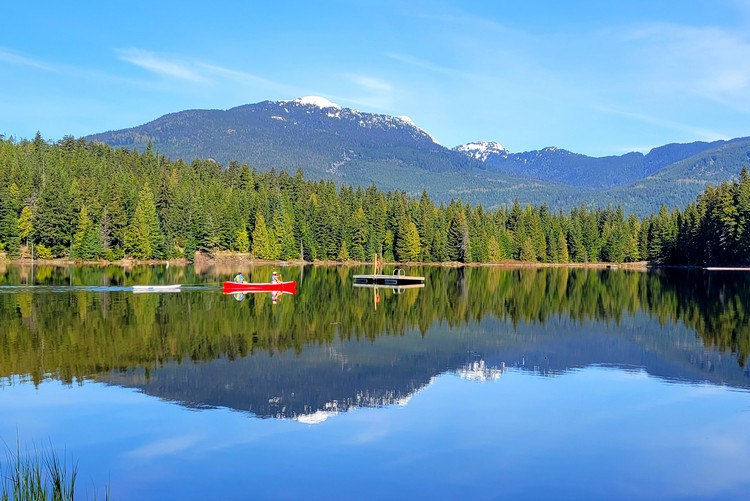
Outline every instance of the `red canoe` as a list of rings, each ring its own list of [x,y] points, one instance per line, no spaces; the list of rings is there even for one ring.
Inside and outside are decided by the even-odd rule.
[[[275,283],[252,283],[227,281],[223,283],[223,292],[226,294],[253,292],[270,292],[279,291],[292,294],[296,294],[296,281],[290,281]]]

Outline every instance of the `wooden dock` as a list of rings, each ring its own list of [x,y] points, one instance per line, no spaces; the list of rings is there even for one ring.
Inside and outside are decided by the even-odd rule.
[[[365,283],[364,281],[358,283],[356,280],[353,284],[354,287],[371,288],[394,289],[399,290],[413,288],[424,288],[424,282],[419,283],[403,284],[398,285],[388,284]]]
[[[353,275],[354,286],[378,286],[405,287],[409,286],[416,287],[424,286],[425,278],[418,276],[408,276],[400,269],[396,269],[393,274],[389,275],[383,274],[371,274]]]

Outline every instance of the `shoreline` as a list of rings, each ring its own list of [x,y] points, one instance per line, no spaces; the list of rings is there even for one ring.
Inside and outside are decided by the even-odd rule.
[[[117,266],[125,268],[144,265],[166,265],[182,267],[192,264],[198,266],[223,265],[232,265],[248,267],[277,265],[275,266],[371,266],[376,264],[372,261],[348,261],[326,260],[307,261],[301,260],[272,260],[256,259],[245,253],[220,252],[212,255],[200,253],[196,253],[194,260],[190,261],[184,258],[164,260],[139,260],[128,258],[116,261],[98,260],[78,260],[66,258],[60,258],[44,260],[25,257],[9,259],[4,253],[0,253],[0,263],[22,266],[40,265],[55,266]],[[486,263],[438,262],[380,262],[380,267],[386,266],[390,267],[395,266],[414,267],[418,266],[445,267],[491,267],[514,268],[542,268],[559,267],[576,268],[644,270],[650,268],[665,267],[651,264],[645,261],[622,263],[591,262],[587,263],[546,263],[505,260],[500,262]]]

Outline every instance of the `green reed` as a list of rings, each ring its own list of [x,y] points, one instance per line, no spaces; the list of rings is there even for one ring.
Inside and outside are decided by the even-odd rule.
[[[78,464],[67,461],[65,457],[60,457],[52,447],[39,449],[35,447],[33,451],[22,452],[18,444],[15,452],[6,447],[6,462],[0,461],[0,476],[2,480],[2,493],[0,493],[0,501],[73,501],[75,494],[75,486],[78,473]],[[109,485],[106,489],[106,499],[109,499]]]

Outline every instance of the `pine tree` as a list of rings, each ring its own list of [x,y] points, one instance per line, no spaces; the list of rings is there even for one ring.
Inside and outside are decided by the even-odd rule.
[[[346,240],[343,240],[341,246],[337,259],[339,261],[346,262],[350,260],[349,252],[347,247]]]
[[[365,248],[368,238],[366,215],[362,207],[361,206],[356,209],[352,218],[352,241],[351,256],[354,260],[361,261],[365,261]]]
[[[261,259],[266,259],[271,260],[277,258],[276,246],[274,237],[271,231],[267,228],[263,214],[257,213],[256,218],[255,227],[252,234],[252,253],[254,257]]]
[[[11,257],[14,258],[20,256],[20,239],[18,225],[18,220],[15,216],[13,211],[9,209],[0,223],[0,234],[3,235],[5,252]]]
[[[394,253],[394,236],[391,230],[389,229],[385,231],[384,240],[382,244],[382,252],[383,260],[387,262],[391,262],[396,260]]]
[[[100,233],[88,215],[87,205],[83,205],[79,213],[79,220],[76,232],[73,239],[72,256],[81,259],[97,259],[101,257],[103,252],[100,237]]]
[[[48,172],[48,177],[56,176],[55,182],[47,182],[40,191],[38,210],[35,219],[36,233],[40,242],[51,251],[54,257],[65,255],[70,247],[73,225],[73,216],[69,199],[67,193],[65,182],[57,172]]]
[[[524,212],[524,220],[526,224],[526,233],[531,239],[534,249],[535,257],[534,261],[546,261],[547,247],[546,237],[542,227],[540,214],[537,210],[533,210],[531,206],[528,204]]]
[[[497,239],[494,235],[491,235],[488,242],[488,256],[489,262],[499,262],[507,258],[504,253],[504,249],[502,249]]]
[[[673,252],[676,241],[676,223],[672,218],[667,209],[666,205],[662,204],[659,212],[652,222],[650,229],[651,235],[649,243],[649,255],[651,260],[662,264],[672,262]]]
[[[420,236],[416,224],[412,221],[407,221],[405,230],[400,232],[397,241],[397,251],[399,261],[418,261],[420,258],[421,249]]]
[[[276,248],[281,259],[292,259],[297,257],[299,251],[299,247],[294,235],[294,218],[292,211],[291,203],[287,199],[277,204],[277,208],[274,212],[273,225],[273,232],[276,237]]]
[[[162,245],[162,237],[153,196],[147,183],[139,193],[138,202],[136,206],[135,212],[128,226],[125,236],[125,249],[127,253],[137,259],[149,259],[161,257],[160,252],[160,248]]]
[[[587,252],[586,258],[586,262],[596,262],[602,260],[600,255],[603,242],[599,229],[598,219],[595,213],[584,209],[582,212],[582,243]]]
[[[738,262],[745,265],[750,264],[750,174],[747,167],[743,167],[740,173],[737,183],[737,188],[736,192],[738,220],[737,231],[737,254],[740,258]]]
[[[150,239],[147,222],[143,207],[139,204],[136,208],[134,215],[129,225],[125,234],[125,249],[128,254],[137,259],[151,259],[154,254],[154,249]]]
[[[624,250],[624,262],[636,262],[641,260],[639,249],[639,241],[641,226],[636,216],[633,214],[628,217]]]
[[[570,223],[568,227],[567,239],[569,250],[570,259],[574,262],[582,263],[587,261],[588,254],[583,243],[583,234],[581,222],[576,209],[570,214]]]
[[[26,241],[27,248],[29,244],[29,238],[33,238],[34,227],[33,224],[33,216],[31,208],[28,206],[24,206],[22,210],[17,223],[18,231],[18,235],[20,239]]]
[[[454,207],[452,216],[449,223],[446,247],[446,253],[449,261],[466,262],[469,252],[469,239],[467,222],[462,206],[459,204]]]
[[[521,244],[521,249],[519,257],[520,261],[537,262],[537,254],[535,246],[532,238],[527,236]]]
[[[434,261],[431,251],[431,243],[434,239],[435,227],[435,208],[426,191],[423,191],[419,201],[418,224],[418,228],[420,236],[420,242],[422,250],[422,260],[426,262],[430,262]]]
[[[568,249],[568,244],[564,234],[561,229],[557,232],[556,251],[558,258],[557,262],[564,263],[568,263],[570,260]]]
[[[241,253],[248,253],[250,245],[249,241],[249,237],[248,233],[247,228],[243,228],[240,230],[238,230],[235,240],[234,246],[234,250],[235,250]]]

